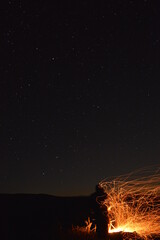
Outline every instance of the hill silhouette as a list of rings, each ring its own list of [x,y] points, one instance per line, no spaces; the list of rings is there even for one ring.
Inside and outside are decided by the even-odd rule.
[[[42,194],[0,194],[0,235],[1,239],[41,239],[49,240],[52,239],[60,239],[60,235],[66,235],[72,228],[72,226],[84,226],[88,217],[93,218],[93,203],[94,201],[92,196],[68,197],[60,197]]]

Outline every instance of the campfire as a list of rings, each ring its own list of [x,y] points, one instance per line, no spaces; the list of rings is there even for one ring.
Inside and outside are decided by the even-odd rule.
[[[127,175],[124,175],[103,181],[100,184],[106,194],[106,199],[100,204],[105,205],[108,212],[109,224],[108,231],[110,238],[121,235],[121,239],[153,239],[155,235],[158,239],[160,236],[160,168],[157,167],[157,169],[152,171],[147,169],[139,171],[134,172]],[[86,231],[87,233],[91,232],[96,231],[96,227],[91,230],[91,221],[89,220],[86,224],[86,226],[81,228],[77,228],[78,231]]]
[[[109,223],[109,233],[119,232],[126,233],[134,233],[134,232],[144,239],[150,238],[151,236],[156,235],[160,236],[160,169],[156,170],[153,174],[150,170],[146,170],[140,171],[114,178],[110,180],[104,181],[100,183],[103,188],[107,194],[107,197],[103,203],[107,207],[108,211]]]

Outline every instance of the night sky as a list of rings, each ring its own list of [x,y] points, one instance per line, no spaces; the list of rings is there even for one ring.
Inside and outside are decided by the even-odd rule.
[[[96,184],[106,177],[123,174],[146,166],[160,163],[160,90],[159,86],[160,74],[160,2],[155,0],[139,0],[71,1],[33,1],[11,0],[1,4],[0,66],[0,193],[44,193],[56,195],[86,195],[93,192]]]

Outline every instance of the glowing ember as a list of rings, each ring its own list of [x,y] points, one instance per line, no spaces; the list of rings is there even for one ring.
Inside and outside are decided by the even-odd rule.
[[[136,172],[128,175],[124,175],[116,178],[109,181],[104,181],[100,183],[103,188],[107,194],[107,198],[104,202],[108,209],[109,223],[109,233],[118,232],[135,232],[143,238],[148,238],[153,234],[160,235],[160,168],[153,174],[149,171],[145,170]]]

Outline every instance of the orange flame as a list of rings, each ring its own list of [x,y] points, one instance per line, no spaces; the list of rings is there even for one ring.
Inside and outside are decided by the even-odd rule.
[[[160,167],[158,170],[154,171],[154,174],[147,170],[139,171],[126,175],[121,176],[107,181],[102,181],[100,184],[103,188],[107,194],[107,197],[103,203],[107,206],[108,210],[109,224],[109,233],[118,232],[135,232],[145,239],[149,238],[153,234],[160,236]]]
[[[76,232],[74,231],[82,232],[83,234],[83,232],[87,233],[85,232],[89,233],[97,231],[96,230],[96,226],[92,227],[92,223],[93,224],[90,219],[89,216],[88,218],[85,222],[85,226],[81,227],[77,226],[75,227],[76,226],[72,226],[72,231]]]

